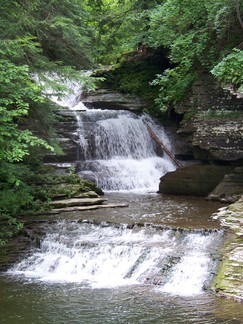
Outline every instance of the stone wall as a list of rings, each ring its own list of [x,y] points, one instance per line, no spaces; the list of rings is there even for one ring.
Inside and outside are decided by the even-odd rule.
[[[85,105],[89,108],[103,109],[122,110],[127,110],[136,112],[140,112],[144,106],[144,104],[141,99],[133,95],[120,93],[120,92],[108,89],[97,89],[96,91],[83,94],[81,99]]]

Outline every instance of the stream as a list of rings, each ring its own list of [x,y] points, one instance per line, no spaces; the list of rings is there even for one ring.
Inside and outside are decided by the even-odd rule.
[[[217,221],[212,219],[211,214],[223,205],[216,202],[208,202],[201,198],[189,197],[168,197],[154,193],[114,193],[104,195],[114,202],[124,201],[130,205],[125,208],[113,208],[106,210],[93,210],[80,213],[65,213],[53,216],[51,224],[41,223],[37,226],[45,230],[40,247],[33,247],[31,254],[0,276],[1,291],[0,296],[0,323],[82,323],[86,324],[121,323],[243,323],[243,313],[242,304],[218,297],[208,289],[217,267],[220,256],[220,249],[225,235]],[[42,216],[42,221],[47,218]]]
[[[127,207],[64,213],[52,216],[38,216],[39,223],[35,225],[43,233],[39,246],[33,246],[31,252],[6,272],[0,274],[0,323],[12,324],[21,323],[29,324],[62,323],[81,323],[85,324],[142,323],[243,323],[243,306],[235,301],[219,298],[209,288],[221,259],[220,251],[226,235],[212,215],[223,205],[219,203],[206,201],[202,198],[165,196],[157,194],[159,179],[162,175],[176,168],[167,156],[163,154],[147,132],[147,125],[152,128],[163,143],[173,152],[173,147],[161,126],[146,115],[139,116],[127,111],[103,110],[89,110],[82,112],[74,108],[81,103],[69,98],[61,104],[69,103],[77,116],[77,132],[80,144],[77,156],[77,162],[80,176],[91,179],[105,191],[105,197],[111,202],[117,204],[127,204]]]

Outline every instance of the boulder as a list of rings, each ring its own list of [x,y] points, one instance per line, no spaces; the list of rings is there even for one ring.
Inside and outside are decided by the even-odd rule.
[[[225,174],[230,172],[231,168],[227,166],[207,165],[192,165],[183,167],[171,172],[169,172],[162,177],[161,176],[159,187],[159,193],[175,195],[205,196],[207,196],[223,179]]]
[[[237,201],[243,194],[243,167],[237,167],[231,172],[233,173],[226,174],[221,183],[208,195],[207,199],[210,200],[217,200],[223,202],[232,203]]]

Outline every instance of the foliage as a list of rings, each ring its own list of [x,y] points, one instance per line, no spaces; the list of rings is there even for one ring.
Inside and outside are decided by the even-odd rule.
[[[43,81],[47,71],[52,74],[57,73],[63,78],[74,77],[80,80],[86,78],[77,73],[76,68],[87,68],[91,66],[92,48],[89,43],[92,38],[92,30],[86,26],[87,12],[83,9],[82,0],[44,1],[40,0],[10,1],[0,1],[0,166],[1,170],[0,179],[0,218],[5,217],[11,224],[11,230],[1,228],[6,238],[15,233],[14,224],[18,227],[13,220],[25,211],[30,210],[44,209],[48,207],[47,197],[48,193],[28,182],[29,174],[39,165],[43,154],[46,150],[58,149],[57,142],[53,140],[55,133],[53,126],[55,119],[55,106],[43,96],[44,88],[53,86],[60,95],[64,88],[49,78],[49,83],[37,85],[33,80],[33,76],[37,73]],[[93,85],[93,81],[87,83]]]
[[[23,223],[19,222],[16,218],[9,218],[8,220],[3,223],[5,224],[0,224],[1,228],[0,235],[0,248],[5,246],[7,244],[8,240],[15,236],[16,235],[21,231],[23,227]]]
[[[0,161],[2,160],[10,162],[20,162],[25,156],[29,154],[29,148],[37,145],[41,145],[48,149],[53,149],[45,141],[33,135],[32,132],[27,129],[21,129],[19,123],[22,118],[28,115],[28,113],[30,102],[34,103],[37,102],[42,103],[44,100],[39,89],[30,78],[28,72],[28,66],[25,65],[21,66],[17,66],[9,61],[7,60],[0,60],[0,81],[1,85],[0,94],[0,145],[1,149],[0,154]]]
[[[213,2],[209,0],[187,0],[183,1],[177,0],[166,0],[162,5],[158,5],[151,11],[149,16],[150,22],[150,28],[144,41],[145,45],[155,47],[164,46],[169,49],[169,57],[174,68],[166,71],[163,75],[158,76],[154,83],[161,86],[160,92],[157,102],[161,111],[163,111],[176,104],[186,96],[197,74],[196,72],[201,70],[212,71],[220,80],[232,82],[236,81],[238,87],[242,81],[238,75],[241,61],[241,53],[239,50],[228,57],[229,53],[234,47],[239,45],[242,40],[242,29],[237,17],[236,6],[236,2],[229,0],[217,0]]]
[[[167,48],[172,68],[157,76],[153,84],[160,88],[159,95],[157,99],[158,111],[162,112],[176,105],[188,95],[192,84],[202,70],[208,72],[213,71],[214,75],[222,82],[228,81],[232,83],[238,77],[236,87],[240,88],[242,81],[237,73],[240,67],[240,53],[232,52],[232,48],[240,48],[242,40],[242,23],[243,7],[238,0],[204,0],[200,1],[194,0],[178,0],[150,1],[127,0],[123,1],[117,0],[98,0],[94,1],[86,0],[85,5],[90,15],[89,25],[95,28],[95,47],[97,51],[96,61],[106,63],[113,63],[120,59],[126,60],[129,52],[137,55],[142,48]],[[123,90],[130,92],[137,91],[138,86],[128,71],[126,79],[123,74],[121,82]],[[229,62],[232,57],[232,63]]]
[[[25,62],[29,65],[39,66],[40,70],[44,68],[46,62],[61,62],[65,65],[74,66],[81,68],[90,66],[90,40],[92,40],[92,32],[87,25],[87,12],[83,9],[82,0],[61,0],[63,1],[55,0],[50,1],[42,0],[26,0],[24,1],[1,1],[0,6],[0,33],[2,41],[11,48],[12,42],[18,42],[22,45],[15,52],[15,57],[25,55]],[[36,55],[37,51],[36,43],[39,45],[39,55]]]
[[[156,102],[158,106],[157,114],[176,106],[189,95],[192,84],[201,71],[210,72],[225,85],[232,86],[238,91],[242,91],[243,60],[242,51],[243,7],[238,0],[101,0],[24,0],[6,1],[0,0],[0,181],[1,197],[0,210],[3,217],[18,229],[18,223],[14,221],[15,217],[27,210],[35,211],[39,208],[48,208],[48,200],[51,194],[48,188],[36,185],[33,173],[39,165],[44,152],[53,148],[58,149],[58,144],[54,139],[55,106],[48,99],[50,87],[59,96],[63,95],[67,89],[63,84],[72,78],[84,82],[87,88],[95,88],[94,80],[80,74],[79,69],[89,69],[99,63],[108,64],[120,62],[120,70],[116,70],[111,79],[119,90],[141,96],[151,102],[157,94]],[[164,62],[165,51],[161,51],[156,63],[151,59],[141,60],[140,54],[149,56],[147,50],[151,48],[155,51],[159,49],[166,49],[171,66]],[[73,183],[69,185],[87,188],[85,183]],[[38,78],[38,86],[33,80]],[[6,233],[15,233],[6,229]],[[190,116],[191,111],[184,115]]]
[[[96,62],[104,64],[108,64],[115,63],[125,53],[133,52],[142,43],[147,31],[149,22],[148,17],[149,9],[154,7],[156,1],[152,0],[85,0],[84,2],[87,10],[90,14],[89,26],[91,26],[95,29],[94,45],[96,52],[95,54]],[[157,0],[156,3],[160,3],[162,0]]]
[[[156,79],[152,82],[152,86],[153,85],[159,86],[159,94],[155,101],[158,105],[160,112],[164,113],[167,109],[171,108],[179,103],[188,96],[192,85],[196,77],[195,73],[188,68],[183,66],[179,66],[173,69],[166,69],[162,75],[157,75]]]
[[[240,86],[241,87],[243,92],[243,51],[238,49],[233,49],[231,54],[230,54],[225,57],[213,68],[211,72],[215,76],[225,85],[232,85],[235,91],[236,90],[240,90]]]

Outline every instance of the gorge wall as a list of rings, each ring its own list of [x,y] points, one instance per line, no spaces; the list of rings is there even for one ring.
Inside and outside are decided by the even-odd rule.
[[[159,189],[159,193],[166,193],[208,196],[208,199],[233,202],[240,198],[243,193],[243,170],[242,166],[243,156],[243,98],[232,93],[228,90],[223,90],[211,75],[201,73],[200,77],[193,87],[191,96],[177,107],[175,109],[178,114],[184,114],[184,118],[178,131],[183,143],[183,148],[182,152],[178,152],[178,156],[187,156],[200,161],[204,164],[196,167],[187,166],[161,178]],[[184,184],[184,189],[177,185],[179,183]],[[209,169],[208,164],[213,164],[214,168]],[[222,178],[216,178],[219,172]],[[214,178],[214,186],[208,184],[212,184]],[[219,171],[224,168],[223,173]],[[216,173],[215,168],[218,169]]]
[[[238,163],[243,160],[243,98],[227,90],[222,89],[211,75],[202,73],[199,78],[194,84],[192,88],[192,94],[188,99],[175,108],[177,113],[184,113],[185,115],[180,127],[179,132],[184,138],[187,143],[189,148],[193,151],[196,158],[206,159],[209,161],[224,162],[222,163],[235,161]],[[191,119],[186,117],[191,114]]]

